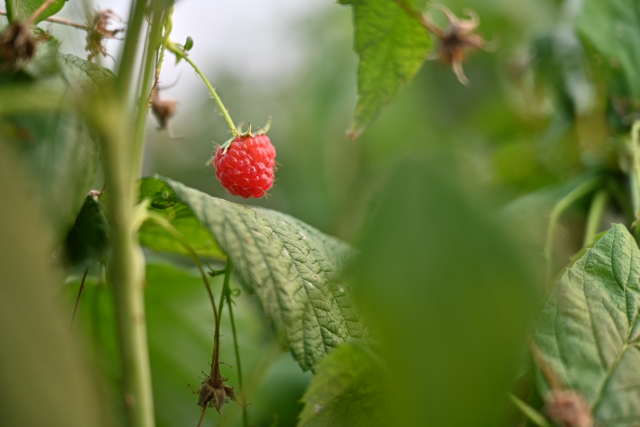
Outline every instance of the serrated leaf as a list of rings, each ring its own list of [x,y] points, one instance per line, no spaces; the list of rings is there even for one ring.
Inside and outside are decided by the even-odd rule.
[[[432,45],[430,35],[423,26],[391,0],[359,0],[351,2],[353,10],[353,18],[355,30],[355,51],[359,55],[358,78],[358,98],[354,116],[347,131],[352,138],[359,136],[367,126],[371,124],[381,110],[391,102],[401,85],[409,83],[421,67]],[[414,0],[407,2],[412,6],[421,6],[424,2]]]
[[[616,67],[622,68],[629,95],[640,99],[640,4],[633,0],[585,0],[582,10],[577,22],[579,32]]]
[[[326,235],[290,216],[262,208],[248,207],[213,197],[166,178],[156,177],[142,180],[141,188],[144,195],[147,186],[155,186],[154,192],[166,193],[165,201],[177,203],[171,209],[182,209],[181,205],[189,208],[195,217],[214,237],[220,247],[233,261],[235,273],[245,287],[257,294],[282,346],[289,349],[304,370],[311,369],[328,353],[343,343],[365,339],[367,330],[351,299],[351,284],[341,276],[343,263],[352,252],[346,244]],[[150,209],[159,212],[167,209],[159,209],[152,204]],[[158,181],[167,185],[158,190]]]
[[[100,203],[94,200],[93,196],[87,196],[73,227],[67,236],[65,243],[65,253],[67,260],[72,266],[81,265],[87,265],[97,262],[105,262],[109,246],[109,225],[104,215],[102,207]]]
[[[32,15],[38,8],[44,4],[46,0],[6,0],[7,15],[10,22],[17,21],[24,21]],[[67,0],[56,0],[41,13],[33,22],[37,23],[55,14],[63,8]]]
[[[543,396],[551,391],[551,387],[545,375],[555,375],[552,380],[580,393],[591,405],[597,425],[604,427],[617,427],[637,425],[640,414],[640,374],[637,368],[640,363],[640,283],[640,253],[634,239],[624,226],[616,224],[575,265],[568,270],[557,284],[537,322],[534,340],[546,367],[544,375],[539,371],[537,377],[537,384]]]
[[[74,55],[59,53],[58,58],[61,65],[61,69],[65,79],[70,83],[72,87],[86,92],[90,92],[103,87],[112,82],[115,78],[114,73],[110,70],[92,62],[83,59]]]
[[[355,427],[359,426],[368,427],[390,425],[386,419],[382,399],[381,368],[367,351],[357,346],[351,345],[345,345],[329,355],[323,360],[302,399],[306,403],[299,417],[298,427],[320,427],[337,425]]]

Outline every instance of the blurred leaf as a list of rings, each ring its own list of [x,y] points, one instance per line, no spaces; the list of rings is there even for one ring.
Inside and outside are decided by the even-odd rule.
[[[214,323],[212,311],[202,279],[196,271],[151,260],[146,266],[145,312],[147,324],[157,427],[196,426],[201,410],[196,404],[198,396],[193,394],[202,380],[202,371],[209,371],[213,340]],[[242,362],[246,401],[252,403],[249,409],[252,425],[261,426],[270,425],[274,412],[280,418],[280,426],[295,425],[295,421],[286,425],[286,419],[294,420],[301,409],[298,403],[311,376],[302,374],[298,365],[289,354],[279,355],[271,334],[255,298],[244,295],[234,298],[234,313]],[[109,377],[110,394],[105,396],[113,402],[113,410],[122,420],[119,425],[126,425],[121,385],[122,374],[119,366],[115,311],[110,287],[98,285],[90,276],[86,282],[73,333],[83,333],[93,339],[94,360]],[[221,325],[221,360],[234,366],[221,365],[222,374],[229,379],[228,383],[239,391],[231,327],[225,307]],[[242,426],[241,407],[234,403],[225,406],[225,419],[214,411],[208,411],[203,425]],[[66,299],[70,307],[76,299],[80,278],[66,285]],[[210,281],[216,297],[221,290],[223,278],[219,277]],[[232,281],[232,288],[239,286]]]
[[[0,211],[0,270],[3,276],[0,291],[0,393],[0,424],[4,426],[94,427],[114,425],[112,414],[103,410],[107,406],[101,398],[96,372],[89,369],[84,346],[69,337],[68,324],[71,312],[64,310],[58,298],[54,298],[52,294],[55,285],[50,267],[50,231],[46,226],[43,216],[39,215],[27,187],[20,177],[17,157],[6,144],[0,144],[0,190],[5,208]]]
[[[502,425],[507,407],[506,392],[515,375],[520,354],[524,347],[527,318],[533,304],[534,276],[524,263],[521,250],[501,226],[480,209],[482,196],[476,193],[476,199],[469,201],[455,175],[456,166],[451,159],[438,157],[427,161],[416,159],[402,162],[378,199],[379,206],[370,224],[368,234],[359,245],[363,251],[356,270],[359,285],[355,292],[372,321],[381,343],[381,355],[388,370],[389,382],[384,385],[393,424],[406,426],[425,425],[457,427]]]
[[[34,13],[40,6],[44,4],[46,0],[6,0],[7,15],[10,22],[16,21],[24,21]],[[52,4],[45,9],[35,20],[34,23],[37,23],[55,14],[63,8],[67,0],[55,0]]]
[[[93,196],[87,196],[73,227],[67,236],[65,244],[65,253],[71,265],[85,265],[96,262],[106,262],[106,258],[109,247],[109,225],[104,215],[101,204],[94,200]]]
[[[577,22],[580,33],[599,51],[609,60],[614,68],[619,67],[624,71],[627,88],[630,95],[636,98],[640,98],[640,6],[636,0],[585,0],[582,11]]]
[[[0,122],[8,142],[17,147],[35,185],[35,191],[54,226],[57,235],[56,240],[59,244],[70,230],[94,179],[100,157],[99,146],[95,133],[87,126],[81,113],[73,109],[79,97],[91,96],[95,89],[114,78],[110,71],[72,55],[57,54],[55,73],[47,67],[39,68],[35,71],[14,73],[0,72],[0,95],[9,95],[20,87],[19,94],[31,101],[18,103],[14,112],[11,106],[4,110]],[[54,107],[49,110],[40,105],[32,111],[25,111],[29,105],[37,104],[44,95],[43,105]],[[49,49],[41,54],[46,56],[51,54]],[[50,89],[42,92],[43,87]]]
[[[362,340],[366,334],[366,329],[350,298],[350,284],[341,277],[344,259],[351,251],[346,244],[326,235],[290,216],[262,208],[252,208],[213,197],[166,178],[157,177],[144,179],[141,186],[143,194],[151,193],[160,195],[160,200],[153,200],[150,210],[171,215],[169,209],[183,209],[177,202],[191,209],[192,213],[215,238],[220,247],[233,261],[234,271],[247,289],[256,292],[282,346],[289,349],[304,370],[311,369],[329,352],[345,342]]]
[[[640,256],[636,242],[624,226],[616,224],[575,265],[568,270],[557,284],[537,322],[534,339],[545,366],[545,374],[538,372],[537,383],[543,396],[551,391],[550,382],[556,381],[573,390],[580,392],[593,407],[593,413],[599,426],[623,426],[634,425],[640,415],[640,375],[637,369],[640,359],[638,348],[640,333],[638,322],[640,315],[640,268],[637,262]],[[553,374],[553,380],[544,376]]]
[[[140,186],[140,199],[151,199],[151,207],[153,211],[167,219],[180,233],[187,240],[198,256],[219,259],[226,259],[226,257],[209,231],[201,225],[199,220],[194,215],[189,206],[177,200],[171,189],[161,180],[153,179],[142,179]],[[184,255],[189,255],[182,244],[177,241],[172,235],[152,221],[146,221],[141,227],[139,236],[141,244],[158,252],[166,252]],[[101,200],[108,198],[108,192],[101,195]]]
[[[410,82],[421,67],[432,44],[429,34],[424,27],[392,0],[354,0],[349,2],[352,6],[355,31],[355,51],[359,56],[358,79],[358,99],[353,118],[347,131],[351,138],[357,138],[375,118],[383,108],[391,102],[401,85]],[[424,2],[415,0],[406,2],[417,8],[424,6]]]
[[[385,409],[380,403],[382,393],[380,367],[368,352],[357,346],[347,344],[329,355],[321,362],[313,379],[303,398],[305,406],[300,416],[299,427],[319,427],[336,425],[353,426],[376,426],[389,425],[389,420],[384,417]]]

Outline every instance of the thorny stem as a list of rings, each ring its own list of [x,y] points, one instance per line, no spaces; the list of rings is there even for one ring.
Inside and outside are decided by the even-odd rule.
[[[72,329],[77,312],[82,292],[84,288],[84,284],[89,270],[88,266],[83,275],[78,293],[75,304],[69,328],[69,332]]]
[[[547,265],[547,272],[546,277],[547,281],[550,281],[552,277],[552,263],[553,247],[555,232],[559,221],[563,213],[576,201],[582,197],[596,189],[600,184],[600,177],[596,177],[586,181],[574,189],[561,199],[555,206],[551,214],[549,222],[544,250],[544,254]]]
[[[203,81],[208,88],[219,107],[226,122],[234,138],[238,136],[238,132],[226,108],[219,97],[216,91],[202,72],[193,61],[170,40],[167,40],[165,44],[167,48],[177,56],[183,59],[190,64]]]
[[[28,18],[26,20],[24,24],[26,26],[30,26],[38,17],[45,10],[54,2],[57,0],[47,0]]]
[[[144,301],[144,257],[137,238],[138,221],[141,217],[140,207],[135,205],[137,199],[135,179],[137,175],[132,169],[132,131],[127,107],[127,103],[132,87],[132,82],[140,34],[148,4],[148,0],[137,0],[132,3],[126,40],[119,64],[114,93],[105,92],[91,109],[87,109],[86,114],[100,133],[106,182],[110,192],[110,210],[111,240],[113,249],[110,265],[110,276],[113,288],[118,329],[119,346],[123,377],[124,398],[130,427],[151,427],[155,425],[151,375],[149,361]],[[152,0],[159,6],[159,0]]]
[[[141,169],[141,160],[144,144],[145,122],[153,91],[152,84],[155,88],[155,75],[154,71],[158,48],[160,47],[162,28],[162,11],[158,10],[153,13],[149,31],[149,42],[146,49],[146,53],[144,61],[144,69],[142,75],[142,85],[138,102],[137,113],[134,130],[134,134],[132,164],[135,178]]]
[[[128,94],[131,84],[132,75],[134,70],[134,64],[136,53],[139,43],[139,37],[144,19],[147,2],[146,0],[136,0],[132,5],[129,20],[129,26],[127,29],[127,35],[124,46],[117,73],[116,90],[121,99],[125,100]]]
[[[51,22],[80,29],[87,31],[91,30],[88,26],[81,24],[62,18],[54,16],[45,18],[45,21]],[[0,10],[0,16],[7,16],[7,12],[3,10]]]

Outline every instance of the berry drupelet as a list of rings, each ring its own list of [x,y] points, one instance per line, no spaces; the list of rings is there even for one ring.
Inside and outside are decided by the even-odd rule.
[[[274,180],[274,172],[276,151],[270,140],[265,134],[253,135],[252,134],[235,137],[228,146],[219,147],[216,152],[213,161],[216,171],[216,175],[222,186],[233,195],[237,195],[247,198],[251,197],[260,198],[272,187]]]

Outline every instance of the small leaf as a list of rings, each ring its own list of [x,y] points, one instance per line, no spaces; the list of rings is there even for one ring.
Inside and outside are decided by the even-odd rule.
[[[6,0],[7,15],[10,22],[17,21],[24,21],[32,15],[38,8],[44,4],[46,0]],[[56,0],[49,6],[35,19],[34,23],[37,23],[55,14],[63,8],[67,0]]]
[[[189,35],[189,38],[188,36],[184,45],[184,51],[187,52],[192,49],[194,43],[192,38]]]
[[[640,252],[636,243],[624,226],[616,224],[572,267],[568,270],[557,284],[537,322],[534,340],[540,353],[545,373],[539,370],[537,374],[537,384],[543,396],[551,392],[551,381],[581,393],[591,406],[597,425],[602,427],[635,425],[640,415],[640,375],[637,368],[640,363],[640,326],[638,322],[640,315]]]
[[[355,0],[350,2],[353,8],[355,35],[355,50],[359,56],[358,81],[358,99],[353,118],[347,132],[352,138],[357,138],[373,121],[382,109],[391,102],[401,85],[411,81],[422,65],[432,45],[430,35],[422,25],[394,2],[389,0]],[[425,2],[413,1],[407,2],[412,6],[420,7]]]
[[[166,178],[156,177],[144,179],[141,184],[141,194],[158,193],[164,201],[155,200],[149,208],[156,212],[188,218],[188,210],[215,239],[220,247],[233,261],[235,273],[246,288],[257,294],[282,346],[289,349],[304,370],[311,369],[328,353],[345,342],[364,340],[368,333],[350,298],[351,284],[341,276],[344,265],[354,253],[347,245],[288,215],[262,208],[252,208],[213,197]]]
[[[614,68],[620,68],[623,72],[628,94],[640,100],[640,5],[635,0],[586,0],[582,7],[582,11],[577,21],[578,30],[588,41],[610,61],[610,65]]]
[[[65,244],[65,252],[68,261],[72,266],[81,265],[87,265],[96,262],[105,262],[109,245],[109,225],[104,215],[102,207],[100,203],[94,200],[93,196],[87,196],[73,227],[67,236]]]
[[[354,345],[345,345],[326,357],[319,366],[317,371],[303,398],[305,405],[299,417],[298,427],[321,427],[334,425],[355,426],[385,426],[391,424],[386,420],[382,399],[381,368],[370,355],[369,351]]]

